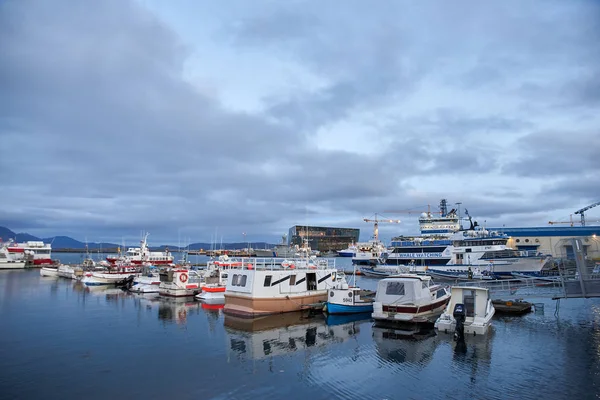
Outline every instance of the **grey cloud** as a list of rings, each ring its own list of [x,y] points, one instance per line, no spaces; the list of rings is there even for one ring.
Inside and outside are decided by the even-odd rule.
[[[600,146],[600,134],[596,131],[538,131],[527,135],[519,140],[515,150],[519,152],[519,160],[505,164],[501,169],[504,174],[529,177],[555,177],[563,175],[570,175],[569,179],[578,179],[587,173],[600,173],[600,160],[597,155],[597,150]]]
[[[203,241],[216,234],[239,238],[242,231],[275,238],[297,222],[334,219],[371,231],[360,219],[387,209],[404,209],[436,200],[442,196],[462,197],[489,217],[519,222],[521,213],[533,213],[530,193],[515,203],[506,188],[491,194],[466,197],[459,188],[450,193],[423,193],[406,183],[409,178],[427,176],[460,179],[462,173],[477,170],[484,179],[492,179],[501,164],[501,149],[490,138],[510,133],[521,136],[537,127],[528,115],[505,115],[488,105],[474,113],[463,109],[459,95],[454,108],[412,112],[411,97],[425,86],[442,82],[454,88],[501,87],[505,93],[528,84],[519,74],[556,62],[561,68],[578,62],[586,72],[568,96],[593,103],[595,74],[592,54],[598,45],[583,34],[595,27],[585,16],[585,4],[570,7],[523,9],[523,18],[508,5],[492,10],[470,4],[435,6],[392,2],[329,4],[290,2],[278,6],[260,2],[244,7],[219,6],[237,15],[232,25],[224,19],[219,44],[231,52],[247,46],[266,60],[285,58],[321,80],[320,89],[301,88],[291,95],[271,94],[262,115],[233,112],[183,79],[186,61],[192,52],[172,27],[136,2],[117,1],[77,4],[66,1],[4,1],[0,6],[0,87],[0,133],[3,145],[0,186],[6,206],[0,212],[0,223],[19,231],[35,227],[48,236],[64,233],[81,237],[132,235],[135,239],[142,228],[168,239],[181,233]],[[599,170],[591,149],[599,147],[593,131],[587,137],[580,133],[530,134],[518,142],[519,159],[501,171],[512,175],[534,170],[542,176]],[[312,140],[318,128],[352,119],[355,114],[367,114],[391,144],[372,156],[347,152],[319,150]],[[557,96],[557,88],[576,78],[566,71],[544,96]],[[569,199],[555,199],[536,206],[554,210]],[[388,125],[390,114],[379,112],[392,104],[400,115]],[[540,109],[554,103],[554,98],[536,102]],[[545,91],[543,80],[531,83],[533,89]],[[562,150],[577,156],[555,159]],[[405,227],[382,227],[386,233]]]

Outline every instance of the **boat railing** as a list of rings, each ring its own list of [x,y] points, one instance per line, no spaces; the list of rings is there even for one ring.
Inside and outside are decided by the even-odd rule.
[[[294,269],[332,269],[336,268],[335,259],[319,258],[314,257],[292,258],[276,258],[270,257],[266,258],[246,257],[230,257],[225,265],[229,264],[233,269],[245,269],[249,270],[254,269],[259,270]]]

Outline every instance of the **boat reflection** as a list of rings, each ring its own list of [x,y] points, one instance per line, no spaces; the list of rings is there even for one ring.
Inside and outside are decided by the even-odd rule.
[[[376,350],[380,358],[385,361],[399,363],[406,363],[420,366],[424,366],[430,362],[435,351],[438,342],[435,331],[431,328],[424,329],[402,330],[377,326],[373,326],[372,329]]]
[[[192,299],[186,298],[173,298],[165,299],[161,298],[158,302],[158,319],[167,322],[174,322],[178,324],[185,324],[190,315],[198,315],[200,311],[200,303]]]
[[[348,322],[339,320],[337,324],[328,325],[324,315],[309,316],[301,312],[286,313],[250,319],[224,315],[224,325],[229,346],[228,351],[230,356],[240,359],[246,359],[259,360],[274,356],[279,356],[300,350],[306,350],[310,348],[325,346],[334,343],[340,343],[359,333],[359,323],[352,321]]]

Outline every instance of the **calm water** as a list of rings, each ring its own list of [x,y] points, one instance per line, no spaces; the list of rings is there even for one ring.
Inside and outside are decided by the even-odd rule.
[[[493,332],[488,338],[467,338],[465,350],[458,348],[449,335],[423,334],[416,338],[404,338],[390,330],[374,327],[368,317],[338,318],[306,318],[295,313],[256,320],[239,320],[224,316],[219,306],[209,306],[193,301],[164,301],[132,295],[113,288],[89,290],[69,280],[40,277],[38,270],[0,271],[0,398],[47,399],[85,398],[90,399],[122,398],[233,399],[300,398],[323,399],[339,398],[384,399],[507,399],[578,399],[599,398],[600,388],[600,300],[561,300],[559,318],[554,316],[555,302],[546,299],[544,313],[532,313],[523,317],[495,318]],[[376,280],[364,278],[357,283],[374,289]]]

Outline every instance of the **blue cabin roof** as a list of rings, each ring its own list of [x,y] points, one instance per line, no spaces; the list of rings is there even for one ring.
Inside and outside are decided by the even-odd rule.
[[[585,236],[600,235],[600,226],[569,227],[533,227],[511,228],[504,227],[500,228],[490,228],[489,230],[499,231],[513,237],[534,236],[542,237],[565,236]]]

